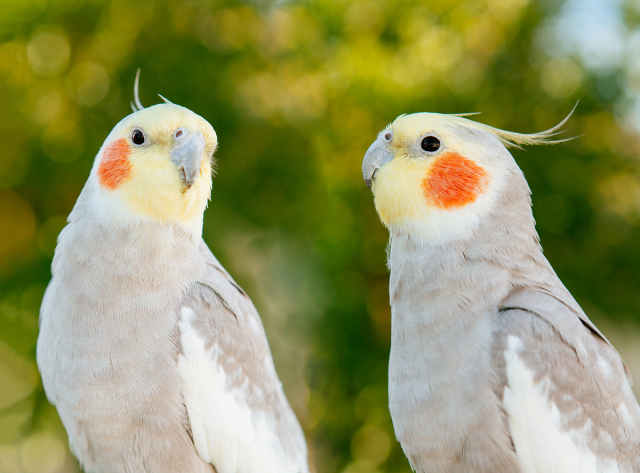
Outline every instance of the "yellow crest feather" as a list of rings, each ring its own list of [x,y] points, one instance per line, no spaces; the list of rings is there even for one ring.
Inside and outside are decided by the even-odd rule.
[[[507,147],[513,147],[522,149],[520,145],[544,145],[565,142],[574,139],[575,137],[557,140],[550,139],[563,131],[558,131],[567,121],[576,109],[579,102],[578,101],[569,114],[557,125],[547,130],[538,133],[524,134],[499,129],[477,122],[464,118],[466,116],[475,115],[475,113],[443,115],[443,120],[447,121],[449,125],[459,128],[474,129],[490,133],[494,135],[501,143]]]

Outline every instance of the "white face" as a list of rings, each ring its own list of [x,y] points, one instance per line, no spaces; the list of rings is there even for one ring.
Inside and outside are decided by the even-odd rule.
[[[447,116],[423,113],[398,117],[387,129],[383,130],[368,152],[362,171],[371,173],[375,205],[383,224],[388,227],[392,235],[407,234],[420,241],[437,244],[470,237],[479,224],[480,218],[491,209],[510,169],[511,156],[500,142],[492,135],[483,131],[465,129],[450,123]],[[386,155],[379,167],[374,163],[376,153]]]
[[[210,194],[211,183],[212,157],[217,145],[217,137],[211,125],[202,118],[185,108],[170,104],[161,104],[141,110],[123,119],[108,136],[95,161],[91,177],[98,192],[96,204],[104,216],[117,224],[124,225],[131,221],[156,221],[164,223],[176,223],[186,227],[201,228],[202,215]]]

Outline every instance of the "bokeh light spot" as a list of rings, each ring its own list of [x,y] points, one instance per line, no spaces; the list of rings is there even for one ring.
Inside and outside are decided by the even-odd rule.
[[[30,114],[34,123],[39,124],[45,124],[49,123],[59,116],[63,108],[63,98],[61,92],[57,89],[48,88],[46,89],[36,89],[30,91],[32,110]]]
[[[6,444],[0,443],[0,465],[2,473],[21,473],[21,466],[19,463],[19,459],[16,450],[14,446],[9,444],[11,442],[7,440]]]
[[[30,66],[35,73],[44,76],[51,76],[56,75],[63,71],[69,62],[70,54],[70,47],[68,42],[65,38],[58,34],[50,32],[44,32],[37,35],[28,43],[27,50],[27,58]]]
[[[359,1],[352,4],[349,8],[345,16],[346,28],[348,32],[354,35],[379,35],[384,29],[386,21],[384,12],[378,5],[372,2]]]
[[[597,186],[600,196],[603,198],[605,209],[614,214],[628,218],[636,218],[640,213],[640,178],[629,174],[618,174],[609,176],[601,181]]]
[[[571,96],[580,86],[583,79],[583,74],[580,66],[570,59],[553,59],[544,65],[540,74],[542,87],[551,96],[557,98],[565,98]]]
[[[110,83],[108,74],[106,70],[102,65],[91,62],[85,62],[76,66],[69,75],[68,82],[68,86],[70,94],[79,104],[87,106],[92,106],[97,104],[105,98],[108,92]]]
[[[20,456],[25,473],[56,473],[65,462],[66,452],[65,445],[61,439],[50,432],[39,432],[26,438],[22,444],[20,450]]]
[[[28,395],[35,389],[39,379],[35,365],[31,362],[22,357],[9,348],[10,347],[0,340],[0,385],[2,388],[0,391],[0,411],[9,407]]]
[[[388,433],[379,426],[366,425],[357,432],[352,438],[351,447],[353,457],[360,462],[375,466],[379,465],[387,459],[390,451],[391,443]]]

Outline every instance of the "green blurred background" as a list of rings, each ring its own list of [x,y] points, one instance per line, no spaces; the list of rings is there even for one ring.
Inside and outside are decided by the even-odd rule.
[[[419,1],[367,0],[352,2],[320,0],[271,2],[207,1],[0,0],[0,467],[0,472],[78,472],[57,414],[46,401],[35,364],[38,309],[47,283],[56,239],[86,179],[99,146],[115,124],[128,113],[136,68],[142,68],[140,97],[145,106],[160,102],[157,93],[202,115],[214,126],[219,136],[218,167],[203,234],[215,254],[252,297],[262,315],[284,387],[306,431],[316,472],[407,472],[411,471],[392,432],[386,391],[390,328],[385,250],[388,234],[379,222],[360,170],[362,156],[377,132],[400,113],[426,111],[448,113],[483,112],[475,119],[494,126],[524,133],[547,129],[561,120],[579,98],[580,103],[563,136],[585,135],[568,143],[513,152],[533,190],[534,212],[546,254],[569,289],[624,356],[636,378],[640,379],[640,100],[640,4],[622,0],[441,0]]]

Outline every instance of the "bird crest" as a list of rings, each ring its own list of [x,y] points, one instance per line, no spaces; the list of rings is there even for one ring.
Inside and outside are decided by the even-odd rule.
[[[519,145],[546,145],[559,143],[569,141],[576,137],[556,140],[551,138],[563,132],[558,130],[565,124],[574,112],[579,102],[578,101],[568,115],[557,125],[547,130],[537,133],[525,134],[503,130],[481,123],[464,118],[464,117],[478,114],[476,113],[471,113],[444,115],[440,116],[442,121],[456,128],[463,129],[475,129],[493,134],[504,146],[508,147],[523,148]]]
[[[134,100],[130,102],[131,108],[134,113],[144,109],[145,108],[141,103],[139,96],[139,83],[141,68],[137,68],[136,77],[134,83]],[[167,99],[162,95],[158,94],[161,99],[167,104],[172,104],[172,102]]]

